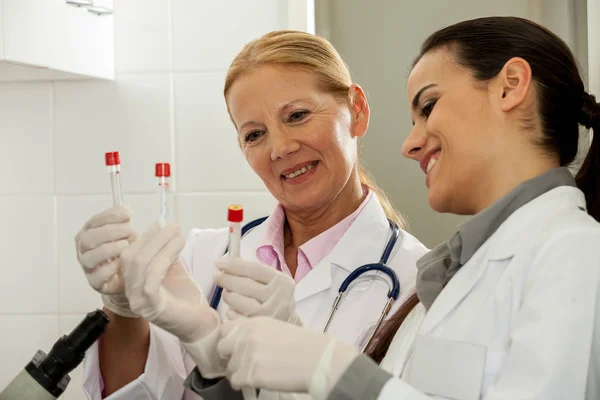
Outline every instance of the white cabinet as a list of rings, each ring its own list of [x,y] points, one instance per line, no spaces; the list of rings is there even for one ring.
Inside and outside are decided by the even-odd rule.
[[[0,0],[0,81],[95,78],[114,79],[114,55],[113,0]]]

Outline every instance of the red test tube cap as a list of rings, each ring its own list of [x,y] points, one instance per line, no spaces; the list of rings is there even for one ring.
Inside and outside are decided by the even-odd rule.
[[[243,221],[243,207],[239,205],[231,205],[228,210],[228,215],[227,220],[230,222],[238,223]]]
[[[120,159],[119,152],[109,152],[105,153],[105,160],[106,166],[109,166],[120,165]]]
[[[170,177],[171,174],[170,169],[170,164],[168,163],[156,163],[155,168],[155,176],[158,177]]]

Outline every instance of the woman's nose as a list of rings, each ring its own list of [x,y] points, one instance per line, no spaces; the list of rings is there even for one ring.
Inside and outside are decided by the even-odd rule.
[[[274,161],[278,159],[284,159],[288,157],[299,150],[301,146],[301,144],[291,136],[289,132],[277,130],[278,131],[270,131],[271,147],[271,159]]]
[[[409,158],[415,160],[419,160],[422,155],[423,149],[425,149],[427,144],[427,135],[422,132],[414,127],[403,144],[401,148],[402,154],[405,158]]]

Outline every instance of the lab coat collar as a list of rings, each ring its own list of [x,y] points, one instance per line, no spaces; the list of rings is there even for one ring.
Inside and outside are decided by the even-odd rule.
[[[353,272],[356,268],[369,263],[375,263],[379,261],[389,239],[391,232],[387,218],[378,198],[374,195],[353,223],[348,229],[334,248],[331,253],[332,257],[331,262],[349,272]],[[398,242],[402,240],[402,235],[399,235]]]
[[[458,231],[449,241],[445,242],[417,261],[418,271],[416,288],[419,299],[428,310],[447,283],[478,250],[481,246],[491,238],[494,234],[510,217],[513,213],[523,206],[555,188],[563,186],[577,187],[575,181],[570,171],[566,168],[553,168],[545,173],[528,180],[518,185],[501,198],[460,226]]]
[[[376,196],[371,196],[371,198],[357,217],[330,253],[316,266],[296,285],[295,298],[297,302],[329,289],[332,285],[332,269],[334,265],[343,269],[349,273],[365,264],[378,262],[380,259],[390,234],[390,229],[383,209]],[[400,234],[398,241],[402,240]]]
[[[492,236],[489,242],[484,243],[475,254],[481,251],[487,251],[486,258],[479,262],[467,262],[441,292],[429,310],[420,329],[420,334],[427,334],[434,328],[454,309],[479,281],[488,266],[488,262],[494,260],[503,260],[513,257],[521,248],[532,245],[527,240],[515,241],[515,238],[539,238],[551,220],[547,217],[555,213],[558,207],[576,207],[585,211],[585,198],[582,192],[577,188],[568,186],[561,186],[547,192],[518,209],[504,222]]]
[[[579,208],[582,212],[587,212],[585,197],[582,191],[575,187],[565,186],[561,186],[545,193],[522,207],[513,213],[498,230],[498,234],[492,238],[488,259],[491,260],[501,260],[513,257],[523,247],[532,245],[527,240],[521,241],[515,241],[514,237],[528,237],[532,238],[541,237],[549,222],[548,217],[555,213],[558,208]]]
[[[486,242],[505,221],[520,208],[553,189],[563,186],[577,187],[575,181],[570,171],[565,167],[552,169],[520,184],[493,204],[470,219],[459,227],[461,243],[458,247],[460,265],[464,265],[478,249],[482,244]]]
[[[331,258],[331,253],[327,254],[319,264],[311,269],[296,285],[294,295],[296,302],[300,301],[327,290],[332,287]]]

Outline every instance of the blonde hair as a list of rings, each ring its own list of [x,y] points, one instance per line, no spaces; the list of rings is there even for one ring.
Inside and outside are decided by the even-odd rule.
[[[340,99],[350,100],[350,88],[352,81],[349,69],[333,46],[324,38],[304,32],[298,31],[281,30],[269,33],[245,45],[233,61],[227,73],[223,92],[226,97],[233,83],[241,76],[264,64],[284,64],[305,69],[315,75],[318,84],[322,89]],[[373,179],[359,162],[358,168],[360,181],[377,195],[387,217],[403,229],[407,229],[408,224],[403,216],[395,209],[383,190],[378,187]]]

